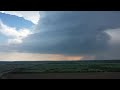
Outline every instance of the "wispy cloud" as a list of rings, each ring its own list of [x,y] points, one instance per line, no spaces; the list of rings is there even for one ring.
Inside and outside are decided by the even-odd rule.
[[[0,33],[4,35],[8,38],[8,44],[19,44],[23,42],[21,41],[29,35],[33,33],[28,29],[23,28],[23,29],[18,30],[17,31],[15,27],[10,27],[6,25],[1,21],[0,22]]]

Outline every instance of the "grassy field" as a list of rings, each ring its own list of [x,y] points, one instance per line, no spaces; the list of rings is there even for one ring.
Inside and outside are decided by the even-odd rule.
[[[91,79],[100,78],[100,79],[103,78],[114,78],[112,79],[118,78],[116,79],[120,78],[120,60],[99,60],[93,61],[88,60],[90,61],[32,61],[12,62],[0,62],[0,78],[3,79],[27,79],[25,78],[32,79],[30,78],[37,79],[41,79],[46,78],[44,79],[51,78],[49,79],[56,78],[75,78],[80,79],[87,78]]]
[[[11,72],[14,70],[21,68],[26,68],[36,65],[36,63],[28,62],[0,62],[0,77],[4,74]]]
[[[62,62],[64,61],[59,62],[61,61],[55,62],[38,62],[33,65],[31,64],[31,67],[30,64],[26,65],[27,66],[29,67],[20,67],[13,70],[12,73],[78,73],[93,72],[120,72],[120,61],[116,60],[108,60],[104,61],[100,60],[102,61],[68,61]]]

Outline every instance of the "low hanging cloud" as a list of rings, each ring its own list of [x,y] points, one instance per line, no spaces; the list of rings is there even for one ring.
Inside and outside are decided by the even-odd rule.
[[[28,29],[24,29],[16,30],[16,28],[10,27],[6,25],[1,21],[0,22],[0,33],[5,36],[7,37],[7,43],[10,44],[18,44],[22,43],[23,39],[27,37],[29,35],[33,33]]]
[[[102,59],[111,60],[109,59],[116,60],[120,60],[120,28],[117,28],[113,29],[109,29],[105,31],[111,36],[111,40],[109,42],[109,47],[106,51],[101,53],[100,55],[96,55],[96,59],[100,59],[104,60]]]
[[[26,20],[30,21],[35,24],[37,24],[40,17],[39,12],[40,11],[0,11],[2,13],[13,15],[20,17],[22,17]]]
[[[108,35],[105,31],[106,29],[113,28],[119,28],[120,26],[120,12],[110,12],[102,11],[104,12],[96,11],[46,11],[41,14],[41,18],[37,26],[37,29],[38,33],[31,35],[27,38],[24,40],[24,44],[20,46],[21,48],[21,50],[29,52],[49,53],[65,54],[78,55],[95,55],[93,54],[104,52],[108,47],[108,43],[110,39],[110,35]]]
[[[101,57],[105,58],[104,55],[108,56],[106,55],[107,52],[115,50],[115,49],[110,50],[111,46],[112,48],[116,46],[114,46],[109,43],[112,37],[108,32],[105,32],[109,29],[113,29],[120,28],[120,12],[118,11],[48,11],[40,13],[40,17],[41,17],[36,28],[36,33],[29,35],[28,37],[24,39],[22,44],[20,44],[15,48],[20,52],[38,53],[47,54],[56,54],[73,55],[77,55],[89,57],[95,57],[98,59],[103,58]],[[113,56],[112,54],[111,57]]]
[[[113,29],[109,29],[105,31],[111,36],[111,41],[110,42],[111,44],[115,44],[120,43],[120,28],[117,28]]]

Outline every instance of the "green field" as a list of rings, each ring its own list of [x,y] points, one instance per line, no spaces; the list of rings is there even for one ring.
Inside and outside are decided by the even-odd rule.
[[[9,73],[29,73],[27,74],[36,73],[81,73],[98,72],[120,72],[120,60],[103,60],[105,61],[101,60],[92,61],[88,60],[90,61],[35,61],[27,62],[29,61],[19,62],[0,62],[0,77],[1,77],[6,74]]]
[[[13,70],[12,73],[76,73],[91,72],[120,72],[120,61],[116,60],[112,60],[108,61],[109,60],[104,61],[100,60],[102,61],[68,61],[62,62],[64,61],[58,62],[47,62],[41,63],[39,62],[35,64],[32,66],[24,68],[25,67],[18,68]]]

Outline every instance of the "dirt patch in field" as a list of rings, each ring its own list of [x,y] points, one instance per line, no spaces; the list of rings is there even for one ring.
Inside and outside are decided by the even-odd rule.
[[[14,73],[13,75],[13,73],[9,73],[3,76],[3,79],[120,79],[120,72],[100,72],[96,73],[37,73],[27,74],[23,73],[25,74],[21,73],[23,74],[18,73]]]

